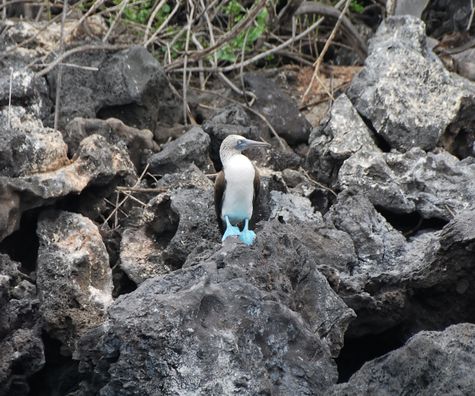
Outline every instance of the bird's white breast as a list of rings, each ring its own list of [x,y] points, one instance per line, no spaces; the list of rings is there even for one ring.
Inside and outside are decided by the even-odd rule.
[[[227,215],[231,222],[235,224],[245,219],[250,219],[253,211],[253,203],[255,170],[250,160],[243,155],[239,154],[231,157],[224,165],[224,172],[226,184],[221,214],[223,219]]]

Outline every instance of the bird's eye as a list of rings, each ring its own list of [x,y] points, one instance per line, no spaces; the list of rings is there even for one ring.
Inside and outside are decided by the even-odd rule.
[[[239,146],[243,144],[244,144],[244,140],[241,139],[237,141],[237,145]]]

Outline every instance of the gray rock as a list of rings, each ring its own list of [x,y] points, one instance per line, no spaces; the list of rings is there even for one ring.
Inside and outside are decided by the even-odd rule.
[[[148,207],[143,212],[138,220],[140,227],[131,227],[127,228],[123,231],[120,246],[120,267],[134,283],[138,284],[151,277],[168,273],[172,270],[165,262],[164,257],[164,252],[171,239],[176,233],[179,219],[177,215],[170,207],[171,200],[169,195],[162,193],[148,203]]]
[[[344,330],[353,315],[331,289],[323,276],[317,271],[312,252],[298,241],[298,228],[269,221],[258,236],[258,243],[251,248],[230,240],[220,249],[195,265],[164,276],[147,280],[133,293],[119,298],[109,311],[110,318],[106,324],[83,337],[81,344],[81,367],[86,370],[94,370],[96,383],[92,390],[104,395],[123,394],[198,394],[229,395],[234,394],[251,395],[260,393],[277,394],[309,394],[321,393],[337,380],[336,369],[331,357],[337,355],[342,343]],[[105,359],[97,360],[101,356],[111,357]]]
[[[271,207],[271,211],[269,219],[278,219],[278,221],[282,223],[295,222],[313,222],[316,224],[323,225],[322,215],[313,208],[309,199],[305,197],[273,190],[270,194],[272,200],[267,204]]]
[[[248,74],[244,76],[244,81],[246,88],[253,92],[257,98],[254,105],[255,109],[264,115],[279,135],[292,145],[308,141],[311,128],[310,124],[299,110],[295,101],[282,91],[275,82],[262,76],[255,74]]]
[[[389,395],[400,394],[403,389],[405,394],[430,395],[465,395],[472,394],[475,387],[475,379],[472,374],[475,361],[475,324],[463,323],[448,327],[443,331],[422,331],[411,338],[404,346],[381,357],[367,363],[345,383],[337,385],[329,390],[325,395]]]
[[[45,128],[40,120],[28,113],[24,108],[14,106],[9,112],[8,107],[0,112],[0,130],[2,130],[0,137],[0,175],[12,177],[24,176],[35,173],[45,172],[56,169],[67,164],[69,160],[67,156],[67,147],[62,138],[61,133],[50,128]]]
[[[159,123],[172,124],[181,118],[181,108],[176,97],[170,88],[166,75],[156,59],[144,47],[137,46],[112,54],[106,52],[92,51],[71,56],[67,61],[79,65],[97,67],[98,72],[76,68],[65,68],[63,71],[61,97],[60,126],[64,128],[74,117],[95,118],[108,118],[112,117],[120,119],[127,125],[141,129],[148,129],[153,131],[158,127]],[[48,75],[51,95],[54,96],[56,81],[56,71],[52,70]]]
[[[0,110],[3,106],[4,111],[8,109],[10,94],[10,79],[12,84],[11,95],[11,105],[25,108],[28,113],[43,120],[51,111],[52,103],[48,96],[48,87],[44,78],[36,76],[27,65],[29,61],[15,59],[14,55],[12,54],[2,59],[2,66],[0,69]]]
[[[130,157],[137,169],[141,168],[149,154],[154,151],[158,151],[159,147],[154,141],[152,132],[146,129],[140,130],[126,125],[118,119],[112,118],[105,120],[95,119],[75,118],[67,125],[63,134],[64,140],[67,144],[69,153],[74,154],[77,150],[82,140],[90,135],[97,134],[105,137],[110,144],[117,144],[120,142],[125,142]]]
[[[352,81],[348,94],[358,112],[369,120],[377,133],[393,148],[405,151],[417,146],[427,151],[433,149],[451,125],[451,135],[457,135],[464,126],[465,130],[475,123],[473,112],[467,114],[462,103],[469,103],[471,107],[475,106],[475,84],[447,71],[441,61],[427,48],[424,23],[417,18],[409,16],[388,18],[380,27],[370,43],[369,55],[365,62],[365,67]],[[465,122],[457,128],[453,128],[463,118]]]
[[[330,185],[336,181],[341,164],[353,154],[360,151],[376,152],[380,151],[373,140],[372,133],[365,124],[345,94],[341,94],[334,102],[330,111],[319,127],[313,129],[309,139],[310,146],[305,163],[306,167],[318,180]]]
[[[164,145],[161,151],[151,156],[149,160],[150,170],[161,175],[168,173],[172,173],[184,170],[189,167],[189,165],[193,163],[205,172],[209,172],[214,170],[209,155],[210,138],[208,134],[203,131],[200,127],[195,126],[177,139]]]
[[[165,188],[167,192],[154,197],[148,201],[147,206],[138,211],[123,233],[120,251],[120,266],[134,282],[138,284],[151,277],[167,273],[184,265],[189,255],[194,251],[217,246],[221,239],[214,209],[213,190],[213,183],[194,165],[180,173],[170,174],[165,175],[157,184],[157,188]]]
[[[112,302],[112,278],[108,255],[96,225],[89,219],[79,214],[60,211],[46,211],[39,218],[37,232],[40,244],[38,253],[37,284],[40,301],[40,309],[47,330],[50,336],[59,340],[67,353],[74,353],[76,349],[76,343],[80,336],[89,329],[102,323],[107,308]]]
[[[351,269],[351,275],[369,273],[373,276],[386,271],[390,271],[400,263],[401,256],[405,251],[407,241],[403,235],[392,227],[382,215],[378,213],[366,196],[359,194],[354,194],[348,191],[344,191],[338,195],[337,201],[325,216],[325,220],[331,222],[337,229],[345,232],[349,235],[353,242],[358,260]]]
[[[28,277],[20,271],[19,264],[10,260],[7,255],[0,254],[0,309],[1,313],[0,318],[0,395],[25,395],[29,394],[28,378],[40,370],[45,363],[44,348],[41,336],[41,319],[39,313],[39,306],[35,287]]]
[[[471,14],[471,7],[470,3],[463,0],[434,0],[429,2],[429,4],[423,16],[424,20],[427,25],[427,34],[437,38],[439,38],[446,33],[459,32],[463,32],[467,30]],[[473,32],[473,23],[470,30]]]
[[[475,200],[475,161],[471,156],[462,161],[442,150],[436,153],[426,153],[420,149],[415,148],[404,154],[397,153],[359,152],[345,161],[340,170],[338,178],[339,184],[342,189],[354,189],[365,194],[373,204],[398,213],[409,213],[417,211],[424,218],[434,218],[448,220],[456,213],[469,207]]]
[[[75,158],[64,166],[45,172],[13,178],[0,176],[0,241],[17,229],[22,212],[29,209],[52,203],[57,199],[72,194],[80,194],[86,187],[107,185],[117,178],[135,174],[134,166],[131,162],[125,149],[108,144],[103,136],[93,135],[82,141]]]
[[[343,202],[354,207],[354,213],[345,212],[340,203],[341,213],[330,215],[342,218],[337,224],[350,233],[359,259],[353,266],[346,268],[330,264],[335,271],[331,272],[332,284],[338,285],[338,293],[344,300],[358,315],[348,330],[347,337],[353,338],[365,335],[381,333],[397,326],[405,328],[406,337],[422,329],[436,329],[455,323],[473,320],[472,300],[474,292],[467,286],[474,281],[473,273],[475,262],[472,255],[475,250],[475,209],[462,211],[440,231],[427,231],[410,238],[405,245],[401,245],[401,240],[382,219],[369,221],[363,217],[371,213],[367,206],[361,205],[354,197]],[[364,236],[369,230],[373,223],[373,234],[367,246]],[[369,259],[361,261],[362,253],[370,253]],[[366,215],[358,214],[358,204],[362,210],[366,210]]]

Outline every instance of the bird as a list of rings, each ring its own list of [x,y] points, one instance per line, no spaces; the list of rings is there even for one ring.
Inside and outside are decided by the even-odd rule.
[[[216,213],[221,232],[223,232],[222,241],[231,236],[238,236],[241,241],[248,246],[252,245],[256,237],[255,232],[249,229],[249,222],[251,221],[260,187],[260,179],[258,170],[247,157],[242,154],[242,151],[252,147],[266,147],[271,145],[268,143],[251,140],[239,135],[229,135],[222,142],[219,153],[223,168],[218,174],[215,181],[214,196]],[[243,225],[242,231],[238,226]]]

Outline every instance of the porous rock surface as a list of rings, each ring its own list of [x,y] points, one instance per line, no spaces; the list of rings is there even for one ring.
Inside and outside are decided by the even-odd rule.
[[[470,207],[475,200],[475,161],[473,157],[469,157],[461,161],[454,156],[443,150],[427,153],[417,147],[405,153],[359,152],[343,163],[338,175],[338,181],[341,188],[358,190],[366,195],[374,205],[399,213],[406,213],[417,212],[424,218],[436,218],[448,220],[452,218],[454,213]]]
[[[44,347],[41,337],[41,320],[39,312],[39,302],[36,292],[36,286],[29,277],[20,271],[20,264],[11,260],[7,255],[0,254],[0,370],[0,395],[27,395],[29,391],[28,378],[42,368],[45,362]]]
[[[60,211],[46,211],[39,219],[37,232],[39,240],[37,283],[41,314],[50,335],[59,340],[68,352],[73,353],[76,349],[76,343],[80,336],[90,328],[99,325],[103,320],[107,309],[112,302],[112,277],[109,265],[109,257],[97,227],[91,220],[79,214]]]
[[[120,119],[128,125],[141,129],[148,129],[153,131],[158,127],[159,123],[172,124],[180,119],[181,114],[178,104],[177,99],[169,87],[167,78],[157,60],[144,48],[140,46],[134,46],[128,49],[114,53],[94,51],[87,51],[70,57],[69,61],[79,65],[99,68],[97,72],[76,68],[67,68],[63,70],[61,97],[60,126],[65,126],[76,117],[99,118],[115,117]],[[50,95],[54,97],[56,82],[56,71],[48,73],[48,81],[50,85]]]
[[[69,153],[74,155],[79,147],[82,140],[90,135],[97,134],[105,137],[110,144],[117,144],[121,142],[125,143],[130,157],[137,169],[144,163],[143,155],[147,153],[158,151],[158,146],[153,139],[153,135],[151,131],[147,129],[142,130],[125,125],[121,120],[114,118],[110,118],[106,120],[94,119],[90,119],[78,117],[72,120],[65,128],[63,135],[64,140],[67,144]]]
[[[422,331],[411,338],[404,346],[381,357],[365,364],[356,374],[351,377],[348,383],[337,385],[329,390],[325,395],[366,395],[370,394],[385,395],[399,394],[403,389],[410,389],[411,394],[426,395],[471,394],[475,388],[475,379],[472,374],[475,361],[475,325],[466,323],[451,326],[443,331]]]
[[[191,266],[164,276],[146,280],[134,293],[118,299],[109,310],[109,321],[83,338],[81,348],[83,369],[93,370],[101,394],[114,394],[120,390],[126,394],[153,394],[157,392],[165,395],[189,393],[225,394],[239,393],[249,395],[261,392],[312,394],[324,391],[336,380],[336,370],[330,356],[336,356],[341,347],[344,330],[354,314],[342,302],[329,286],[325,278],[318,272],[311,252],[298,239],[298,230],[290,225],[283,227],[276,221],[267,223],[260,233],[258,243],[250,249],[233,240],[227,241],[224,246]],[[95,357],[107,351],[108,356],[118,356],[107,365],[99,365]]]
[[[367,118],[377,133],[393,148],[405,151],[415,147],[427,150],[434,149],[445,132],[455,137],[460,131],[462,118],[465,126],[469,125],[473,128],[475,120],[465,108],[472,109],[471,115],[475,106],[475,84],[447,71],[441,62],[427,46],[424,23],[418,18],[406,15],[389,18],[380,25],[377,32],[370,42],[369,53],[363,69],[352,81],[348,94],[358,112]]]
[[[12,233],[17,227],[23,211],[44,205],[71,194],[78,194],[87,187],[93,185],[106,185],[116,178],[136,174],[125,148],[115,145],[110,145],[102,136],[92,135],[82,141],[75,158],[59,168],[45,172],[35,173],[17,177],[0,176],[0,206],[2,210],[0,214],[0,240]],[[54,157],[55,162],[66,161],[64,151],[59,161]],[[33,146],[36,151],[38,146]]]
[[[318,179],[327,184],[333,185],[336,181],[341,164],[352,155],[360,151],[376,152],[380,151],[375,142],[371,131],[366,125],[346,95],[342,94],[336,99],[327,115],[320,125],[312,130],[309,139],[309,149],[306,158],[306,166]]]
[[[52,122],[51,102],[45,99],[46,80],[22,69],[25,86],[15,85],[13,107],[5,103],[8,75],[0,72],[0,253],[0,280],[0,394],[58,394],[83,395],[270,394],[379,394],[392,393],[425,394],[450,393],[449,384],[456,384],[469,395],[473,384],[467,371],[473,364],[473,325],[475,318],[473,299],[475,234],[472,84],[446,71],[426,46],[422,22],[410,17],[389,18],[376,33],[366,65],[346,95],[337,96],[326,119],[310,132],[296,105],[260,75],[246,85],[258,96],[254,109],[264,112],[285,140],[277,140],[246,108],[234,105],[222,109],[222,99],[205,103],[217,111],[187,132],[180,124],[183,104],[175,97],[160,66],[144,47],[115,52],[85,52],[67,61],[99,69],[64,68],[60,132],[44,127]],[[231,133],[272,142],[272,148],[246,152],[260,168],[261,188],[256,215],[256,243],[249,248],[232,237],[222,243],[213,203],[213,177],[220,168],[219,143]],[[3,62],[21,67],[30,62],[15,51]],[[55,68],[47,77],[50,93],[54,93]]]
[[[303,114],[298,111],[297,103],[278,87],[275,82],[265,77],[254,74],[248,74],[244,76],[244,82],[247,88],[256,95],[256,100],[253,106],[267,118],[278,134],[290,144],[296,144],[307,141],[312,127]]]
[[[208,134],[203,131],[200,127],[193,127],[177,139],[164,145],[161,151],[151,156],[149,160],[150,170],[155,173],[162,174],[173,173],[184,170],[189,167],[189,165],[193,163],[199,168],[206,172],[211,170],[213,166],[209,157],[209,148],[211,139]]]

